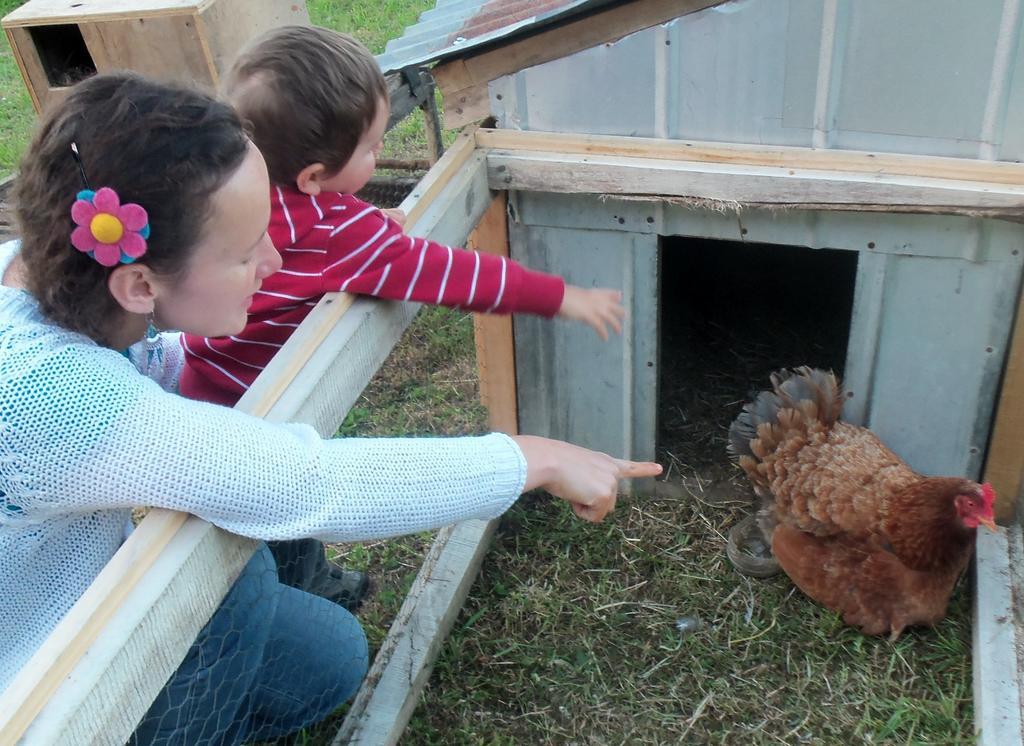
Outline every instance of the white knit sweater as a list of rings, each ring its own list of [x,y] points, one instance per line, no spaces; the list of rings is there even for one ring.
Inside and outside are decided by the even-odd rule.
[[[498,434],[475,438],[322,440],[311,427],[293,424],[274,425],[221,406],[187,400],[171,392],[182,361],[176,339],[166,339],[162,359],[135,345],[128,357],[44,320],[34,299],[24,291],[0,287],[0,630],[0,693],[122,543],[133,506],[159,506],[193,513],[229,531],[261,539],[316,538],[331,541],[353,541],[419,531],[470,518],[493,518],[508,508],[524,487],[527,464],[512,439]],[[17,244],[0,245],[0,275],[16,253]]]

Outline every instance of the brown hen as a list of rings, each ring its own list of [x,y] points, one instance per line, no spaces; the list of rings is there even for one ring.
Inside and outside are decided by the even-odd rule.
[[[845,397],[833,373],[804,367],[771,375],[772,390],[762,392],[745,407],[730,428],[730,450],[764,501],[757,520],[781,568],[806,595],[842,615],[844,621],[873,636],[888,633],[894,641],[908,625],[931,625],[942,619],[954,587],[971,556],[978,524],[994,529],[992,487],[957,477],[925,477],[913,471],[869,430],[838,420]]]

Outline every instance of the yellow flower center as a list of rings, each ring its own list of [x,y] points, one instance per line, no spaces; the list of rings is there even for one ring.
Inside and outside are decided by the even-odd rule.
[[[99,213],[92,218],[90,225],[91,232],[95,239],[104,244],[113,244],[120,240],[124,232],[123,226],[120,220],[116,217],[110,214],[104,213]]]

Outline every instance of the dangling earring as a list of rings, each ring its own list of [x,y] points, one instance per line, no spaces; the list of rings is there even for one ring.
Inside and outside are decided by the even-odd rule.
[[[147,355],[147,366],[152,366],[154,356],[161,364],[163,361],[163,349],[160,340],[161,329],[157,325],[155,319],[155,307],[147,315],[147,327],[145,335],[145,347]]]
[[[146,337],[147,339],[151,339],[159,336],[159,335],[163,330],[159,327],[157,325],[155,321],[155,308],[148,313],[146,318],[147,322]]]

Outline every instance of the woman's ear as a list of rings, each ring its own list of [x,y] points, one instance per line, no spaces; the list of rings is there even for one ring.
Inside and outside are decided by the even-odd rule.
[[[155,305],[156,295],[156,289],[150,268],[143,264],[132,263],[119,265],[112,270],[108,278],[108,289],[111,294],[124,309],[130,313],[144,315],[152,313]]]
[[[320,163],[315,163],[307,166],[301,170],[296,178],[296,185],[299,191],[311,196],[316,196],[321,192],[320,182],[326,174],[326,168],[324,164]]]

